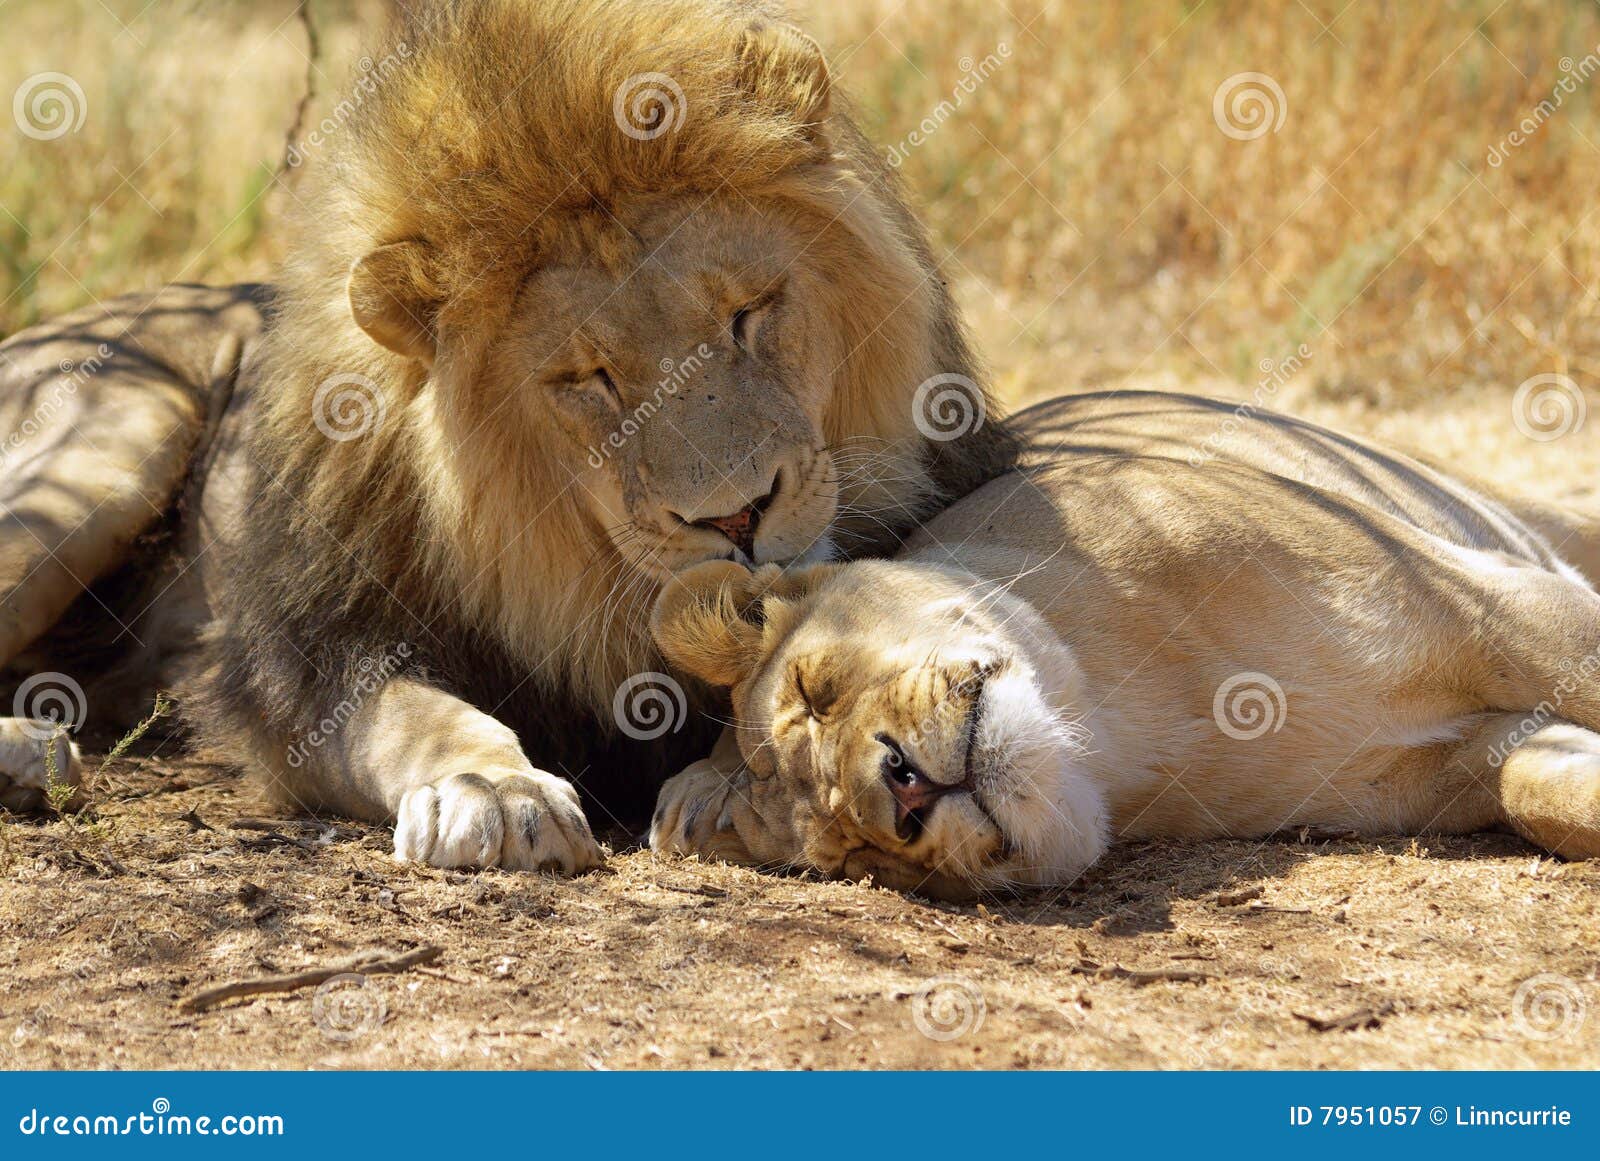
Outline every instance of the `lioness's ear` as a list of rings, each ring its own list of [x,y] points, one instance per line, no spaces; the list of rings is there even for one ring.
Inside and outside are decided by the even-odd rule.
[[[738,683],[758,660],[762,637],[760,601],[750,599],[754,573],[728,560],[704,562],[668,579],[657,598],[652,615],[652,632],[665,657],[681,669],[717,687],[730,687]]]
[[[377,343],[397,353],[432,364],[436,353],[435,322],[441,296],[435,276],[431,250],[421,241],[402,241],[378,247],[356,262],[348,277],[347,294],[354,321]]]
[[[803,127],[808,137],[815,140],[829,111],[831,80],[824,54],[815,40],[790,25],[762,20],[753,24],[744,32],[739,49],[740,79],[746,90],[759,104],[791,117]]]

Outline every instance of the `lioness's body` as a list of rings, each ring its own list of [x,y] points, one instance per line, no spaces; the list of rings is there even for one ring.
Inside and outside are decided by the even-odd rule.
[[[1054,628],[1082,670],[1087,703],[1078,705],[1095,740],[1085,761],[1104,783],[1116,835],[1250,836],[1307,823],[1379,833],[1478,829],[1496,820],[1492,806],[1450,776],[1463,736],[1481,731],[1484,712],[1524,716],[1553,695],[1565,662],[1592,661],[1568,713],[1600,728],[1600,656],[1600,598],[1545,540],[1494,500],[1417,462],[1287,417],[1265,413],[1245,423],[1216,460],[1194,466],[1187,460],[1231,413],[1228,407],[1179,396],[1137,393],[1083,397],[1044,406],[1018,417],[1035,469],[988,485],[927,525],[900,559],[961,567],[1029,602]],[[1242,707],[1226,696],[1219,712],[1239,738],[1219,728],[1216,695],[1232,679],[1251,672],[1272,679],[1285,694]]]
[[[879,869],[910,885],[948,878],[971,885],[1062,881],[1097,856],[1109,837],[1251,837],[1307,823],[1375,834],[1474,830],[1503,824],[1564,855],[1600,856],[1600,650],[1600,598],[1539,534],[1497,502],[1415,461],[1280,415],[1234,416],[1226,406],[1188,397],[1137,393],[1068,398],[1013,417],[1029,467],[988,484],[925,525],[895,561],[821,567],[766,611],[764,638],[732,672],[740,746],[757,771],[728,810],[698,812],[698,838],[680,802],[707,788],[705,765],[667,790],[660,845],[717,848],[716,820],[759,862],[807,861],[831,870]],[[921,790],[880,786],[862,737],[889,738],[929,779]],[[831,701],[819,719],[795,713],[787,672]],[[935,803],[916,835],[897,834],[895,800]],[[666,597],[664,646],[710,677],[705,658],[675,639],[673,597]]]

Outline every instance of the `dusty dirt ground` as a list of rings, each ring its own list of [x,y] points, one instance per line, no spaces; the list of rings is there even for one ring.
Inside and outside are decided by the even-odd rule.
[[[1068,890],[968,907],[935,904],[865,885],[777,878],[728,867],[657,861],[626,831],[605,836],[617,853],[606,872],[571,881],[499,873],[465,874],[396,866],[384,828],[285,820],[246,780],[160,743],[93,776],[93,807],[82,819],[0,819],[0,1063],[7,1067],[706,1068],[986,1067],[991,1068],[1600,1068],[1600,864],[1563,864],[1508,836],[1359,841],[1309,834],[1269,841],[1119,845],[1090,878]],[[1284,409],[1419,447],[1515,489],[1592,503],[1600,473],[1600,434],[1592,425],[1551,444],[1525,440],[1508,421],[1508,392],[1456,397],[1408,414],[1290,393],[1276,403]],[[438,946],[432,965],[183,1011],[181,1000],[220,983],[335,966],[362,952],[401,953]],[[237,827],[249,819],[282,820],[266,830]]]
[[[783,879],[720,866],[659,862],[620,833],[610,871],[571,881],[502,873],[464,874],[395,866],[385,830],[346,823],[237,829],[268,809],[245,780],[197,761],[136,762],[102,780],[95,828],[63,821],[6,824],[0,920],[0,1057],[9,1067],[794,1068],[1592,1067],[1599,1064],[1600,865],[1552,863],[1512,837],[1357,842],[1312,835],[1275,841],[1121,846],[1090,879],[1070,890],[971,907],[929,903],[870,886]],[[183,1012],[181,999],[218,983],[334,965],[363,950],[401,952],[431,945],[444,950],[431,966]]]

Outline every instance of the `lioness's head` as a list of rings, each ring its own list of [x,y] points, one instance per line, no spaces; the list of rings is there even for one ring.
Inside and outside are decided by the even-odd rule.
[[[987,889],[1065,882],[1105,849],[1106,810],[1102,797],[1078,766],[1084,739],[1073,718],[1081,679],[1071,655],[1030,607],[1002,589],[951,570],[890,561],[752,571],[727,562],[699,565],[662,589],[652,624],[663,651],[676,665],[731,692],[740,761],[737,775],[705,765],[667,785],[653,843],[763,865],[800,865],[848,878],[871,873],[892,885],[950,897]]]
[[[387,541],[352,527],[348,545],[389,556],[361,561],[370,576],[428,575],[438,602],[463,607],[515,649],[602,700],[651,658],[644,614],[659,582],[690,563],[721,558],[749,564],[818,560],[889,542],[943,497],[979,482],[1002,444],[943,284],[887,169],[851,124],[818,45],[763,6],[727,0],[443,0],[411,6],[368,71],[314,170],[270,358],[270,427],[287,449],[275,475],[303,485],[302,507],[332,528],[379,495],[417,510]],[[342,439],[340,400],[360,436]]]

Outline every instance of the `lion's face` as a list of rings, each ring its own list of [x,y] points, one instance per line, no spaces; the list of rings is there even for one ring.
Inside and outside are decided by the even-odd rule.
[[[835,330],[817,308],[814,261],[782,217],[753,207],[702,201],[653,205],[630,225],[637,254],[609,263],[575,253],[572,263],[544,265],[524,281],[508,322],[488,355],[483,380],[511,396],[504,421],[522,425],[544,461],[560,464],[569,496],[620,555],[641,570],[660,576],[698,561],[724,558],[753,563],[827,557],[840,486],[822,434],[837,362]]]
[[[969,489],[1009,458],[1010,441],[988,413],[961,327],[921,232],[883,162],[833,100],[828,67],[816,42],[749,5],[659,0],[646,4],[447,4],[449,19],[403,25],[404,67],[368,98],[315,172],[262,379],[271,381],[266,420],[305,510],[336,523],[389,595],[414,586],[418,603],[448,607],[607,719],[619,683],[660,663],[644,626],[657,586],[675,570],[701,561],[802,562],[883,550],[947,496]],[[314,421],[323,384],[353,380],[372,401],[363,435],[329,442]],[[661,132],[639,132],[628,97],[642,78],[672,81],[646,93]],[[953,429],[939,401],[953,381],[967,404]],[[366,513],[403,510],[369,537]],[[537,84],[527,83],[527,59],[544,60]]]
[[[810,569],[787,577],[720,566],[695,568],[663,594],[654,619],[658,640],[669,657],[705,678],[732,687],[736,731],[745,770],[739,788],[748,810],[721,810],[754,862],[799,864],[851,878],[871,872],[892,885],[942,895],[1066,881],[1099,856],[1104,846],[1105,805],[1076,765],[1083,741],[1071,718],[1078,674],[1071,658],[1027,605],[961,574],[903,564],[875,562]]]

